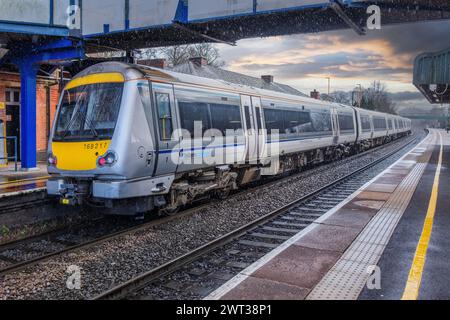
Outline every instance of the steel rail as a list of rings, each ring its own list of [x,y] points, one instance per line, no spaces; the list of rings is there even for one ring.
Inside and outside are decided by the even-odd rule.
[[[0,277],[6,274],[19,271],[47,260],[54,257],[81,249],[86,249],[110,240],[145,229],[157,226],[192,215],[221,201],[220,199],[201,204],[185,210],[176,215],[166,217],[141,224],[137,226],[134,226],[103,236],[58,250],[53,252],[44,254],[27,260],[12,264],[0,269]],[[30,237],[6,243],[0,245],[0,251],[4,251],[14,246],[18,246],[51,237],[52,235],[63,234],[65,229],[63,228],[43,233],[40,235],[34,235]],[[281,183],[285,180],[293,178],[296,175],[305,173],[305,171],[291,175],[279,177],[254,186],[249,187],[231,195],[228,199],[230,199],[250,193],[259,188],[267,188],[274,184]],[[359,158],[390,145],[386,144],[355,155],[349,158]],[[415,141],[418,138],[414,137],[408,142],[392,153],[395,153]],[[327,188],[328,186],[323,187]],[[300,202],[301,200],[296,201]]]
[[[92,298],[94,300],[106,300],[123,299],[131,293],[137,291],[157,279],[172,273],[177,270],[200,257],[211,252],[220,247],[240,237],[249,231],[256,228],[261,225],[286,212],[300,203],[314,197],[328,189],[340,184],[345,181],[371,168],[396,154],[419,139],[415,137],[400,147],[393,151],[350,173],[308,194],[251,222],[218,238],[211,241],[187,253],[149,271],[139,275],[100,294]]]

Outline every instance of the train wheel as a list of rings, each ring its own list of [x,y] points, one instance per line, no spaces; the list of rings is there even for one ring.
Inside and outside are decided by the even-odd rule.
[[[215,197],[220,200],[224,200],[228,198],[230,196],[231,192],[231,187],[227,187],[227,188],[216,191],[214,194]]]
[[[177,207],[175,208],[164,208],[159,210],[159,214],[161,215],[168,216],[173,216],[180,212],[181,207]]]

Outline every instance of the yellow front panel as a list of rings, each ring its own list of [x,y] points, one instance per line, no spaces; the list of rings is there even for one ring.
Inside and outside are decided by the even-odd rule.
[[[52,153],[57,159],[57,168],[61,170],[82,171],[93,170],[97,168],[97,161],[98,157],[105,154],[108,150],[111,140],[103,140],[101,141],[73,142],[52,142]]]

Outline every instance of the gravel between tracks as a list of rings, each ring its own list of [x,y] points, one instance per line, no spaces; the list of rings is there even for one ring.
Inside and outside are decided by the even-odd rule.
[[[296,199],[353,171],[394,150],[406,141],[401,140],[363,156],[357,156],[310,170],[281,180],[276,183],[254,189],[250,194],[244,193],[209,206],[191,216],[181,218],[160,226],[138,231],[103,243],[98,246],[65,254],[18,272],[6,275],[0,278],[0,299],[88,299],[116,285],[166,262],[239,227]],[[81,268],[81,290],[67,290],[66,282],[69,276],[66,269],[73,264]],[[401,156],[392,157],[389,163],[392,163]],[[384,168],[377,166],[379,171]]]

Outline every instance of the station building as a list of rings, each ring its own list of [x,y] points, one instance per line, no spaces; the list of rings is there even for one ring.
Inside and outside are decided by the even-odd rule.
[[[140,64],[181,73],[212,79],[226,81],[232,83],[268,90],[289,94],[302,96],[306,97],[306,95],[293,87],[283,84],[274,81],[274,76],[270,75],[263,75],[259,78],[246,75],[228,70],[208,64],[207,58],[199,57],[193,57],[184,63],[173,67],[170,67],[165,59],[158,59],[140,60],[136,63]]]
[[[20,98],[21,94],[20,87],[20,76],[18,71],[11,67],[7,66],[3,66],[0,70],[0,122],[2,122],[2,132],[0,132],[0,136],[17,137],[18,144],[17,149],[18,160],[20,161],[20,135],[21,131],[20,124]],[[59,83],[55,74],[47,75],[43,72],[40,72],[37,82],[36,110],[37,116],[36,130],[37,138],[37,158],[40,162],[45,160],[49,133],[58,101],[59,93]],[[14,140],[7,140],[6,147],[9,156],[14,156],[15,152]]]

